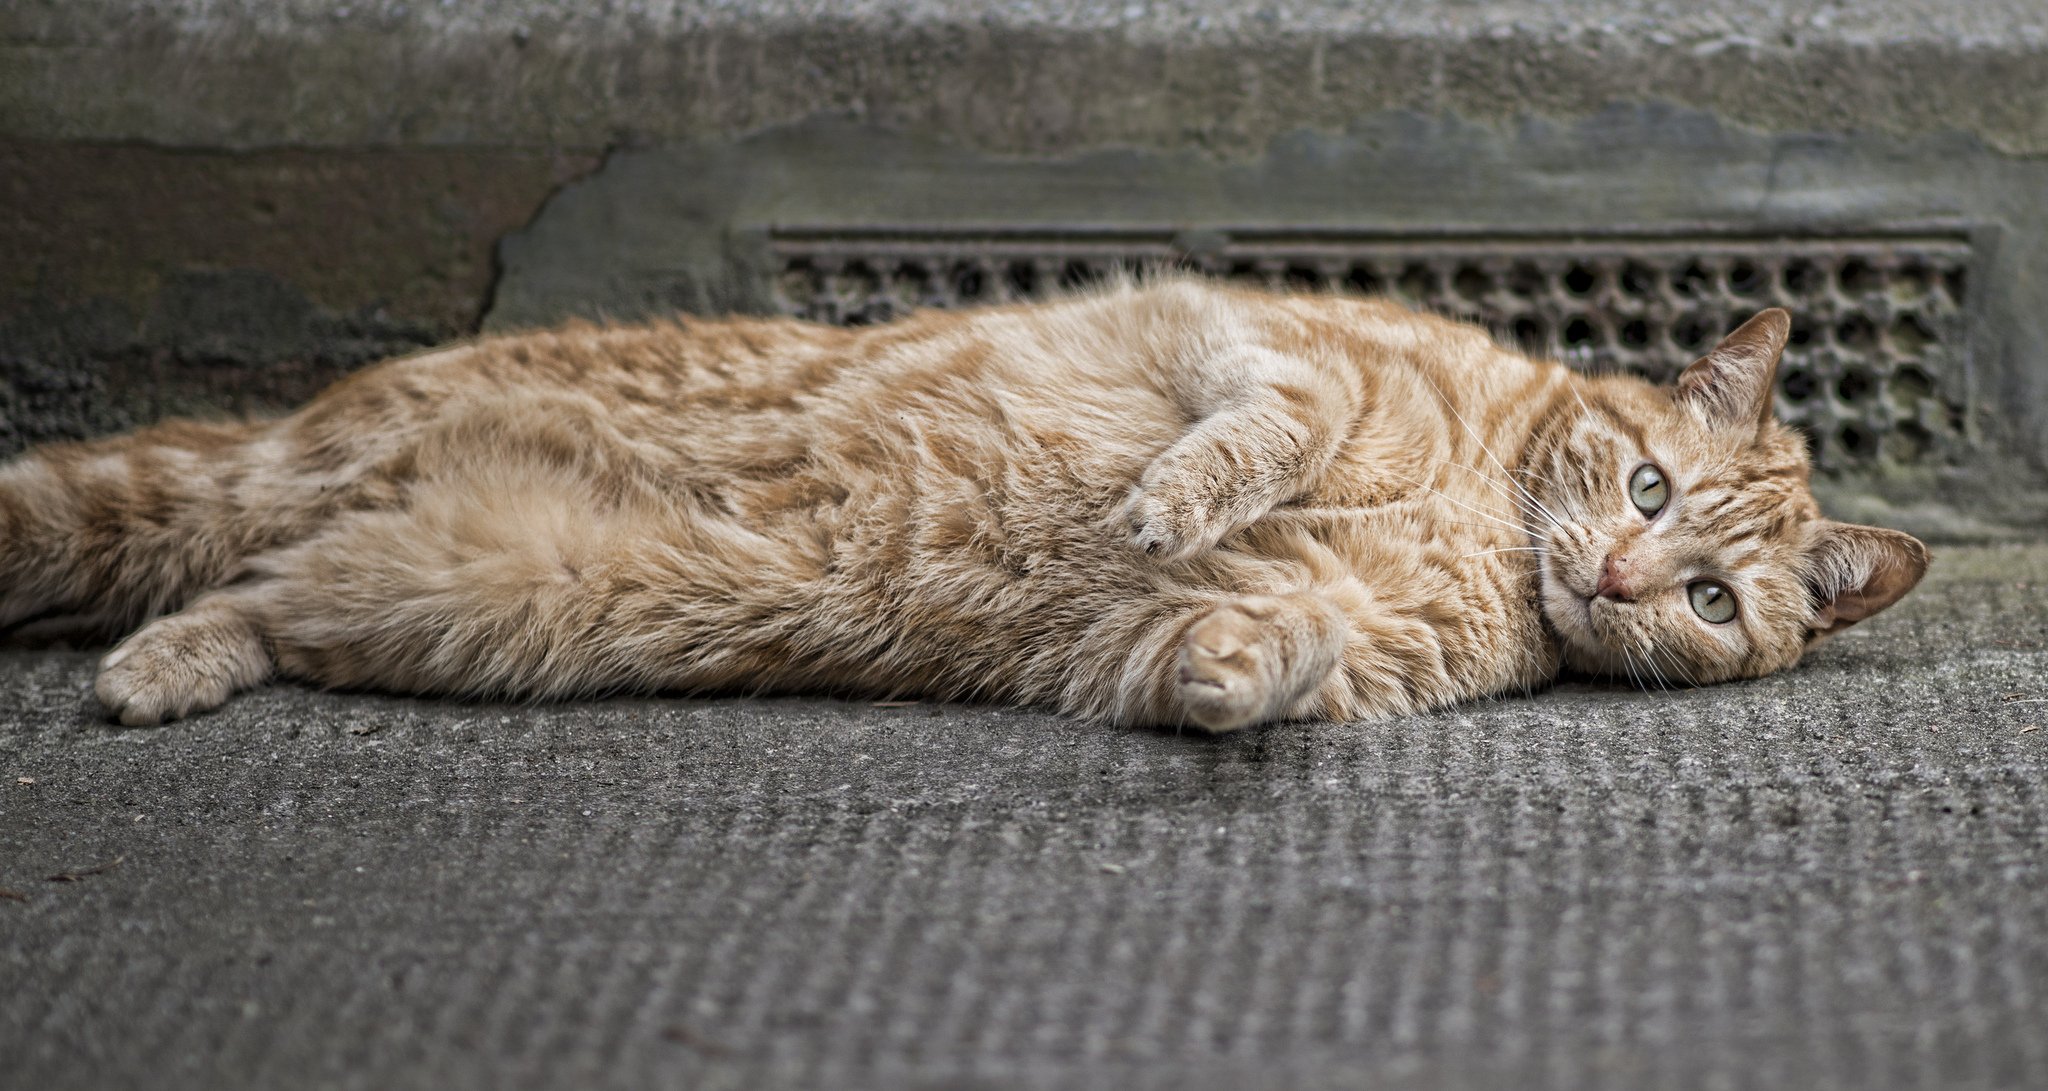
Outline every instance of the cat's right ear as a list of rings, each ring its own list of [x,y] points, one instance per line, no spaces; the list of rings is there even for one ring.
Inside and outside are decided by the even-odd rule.
[[[1899,531],[1823,520],[1809,549],[1806,581],[1814,603],[1814,613],[1808,624],[1810,641],[1831,636],[1897,602],[1921,580],[1930,564],[1930,553],[1921,541]]]
[[[1763,310],[1728,335],[1707,354],[1686,368],[1676,381],[1676,401],[1694,410],[1711,426],[1760,430],[1771,416],[1776,371],[1792,325],[1789,313],[1780,307]]]

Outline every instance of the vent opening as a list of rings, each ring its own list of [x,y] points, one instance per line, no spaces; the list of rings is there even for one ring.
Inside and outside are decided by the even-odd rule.
[[[1795,316],[1780,376],[1779,416],[1806,431],[1821,469],[1955,460],[1965,451],[1967,414],[1961,399],[1967,332],[1963,307],[1972,250],[1963,237],[1916,234],[1798,238],[1647,236],[1535,239],[1508,236],[1388,237],[1313,230],[1223,232],[1223,244],[1192,255],[1174,247],[1174,231],[1038,228],[952,230],[827,228],[771,231],[772,275],[766,286],[774,307],[785,314],[847,325],[883,321],[919,306],[958,306],[1038,298],[1050,292],[1080,290],[1117,272],[1176,267],[1284,290],[1394,296],[1412,305],[1482,323],[1523,349],[1587,368],[1626,371],[1664,382],[1760,308],[1781,305]]]

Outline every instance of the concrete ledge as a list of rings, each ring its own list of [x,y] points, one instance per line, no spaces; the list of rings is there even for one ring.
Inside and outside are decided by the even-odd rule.
[[[0,321],[42,299],[104,298],[140,312],[179,268],[293,270],[295,286],[317,305],[345,312],[370,308],[447,333],[474,328],[495,276],[493,248],[501,235],[526,223],[557,186],[596,167],[596,156],[512,150],[425,149],[284,150],[241,154],[201,154],[152,148],[0,140],[0,253],[30,259],[0,262]]]
[[[561,181],[595,167],[596,156],[485,149],[325,149],[230,153],[0,140],[0,425],[0,453],[38,442],[127,429],[172,414],[268,413],[296,404],[355,366],[473,331],[497,277],[494,250],[500,237],[528,221]]]
[[[1341,129],[1355,117],[1394,109],[1480,121],[1587,115],[1611,103],[1661,101],[1758,128],[1916,134],[1959,130],[2008,155],[2048,153],[2048,16],[2037,3],[1888,0],[1836,6],[1715,0],[1679,6],[1624,0],[1416,5],[1380,0],[1263,5],[1233,0],[1122,3],[869,0],[577,4],[551,0],[491,4],[376,0],[16,0],[0,20],[0,135],[52,140],[137,141],[195,147],[534,145],[580,148],[727,135],[834,113],[995,151],[1043,153],[1115,144],[1249,153],[1289,128]]]

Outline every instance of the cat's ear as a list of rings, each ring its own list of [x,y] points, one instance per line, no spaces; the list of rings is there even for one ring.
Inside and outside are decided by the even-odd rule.
[[[1675,396],[1680,403],[1691,407],[1712,426],[1760,429],[1771,416],[1776,371],[1791,328],[1790,314],[1782,308],[1770,308],[1757,314],[1728,335],[1707,354],[1687,367],[1677,380]]]
[[[1899,531],[1823,520],[1808,556],[1806,581],[1815,603],[1815,613],[1809,622],[1810,640],[1830,636],[1894,604],[1917,584],[1924,575],[1931,559],[1928,549],[1917,539]]]

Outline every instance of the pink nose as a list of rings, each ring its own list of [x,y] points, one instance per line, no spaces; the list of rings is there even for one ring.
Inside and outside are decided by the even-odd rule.
[[[1618,554],[1611,554],[1605,559],[1595,592],[1596,596],[1620,602],[1633,602],[1632,592],[1627,580],[1630,564],[1627,558]]]

